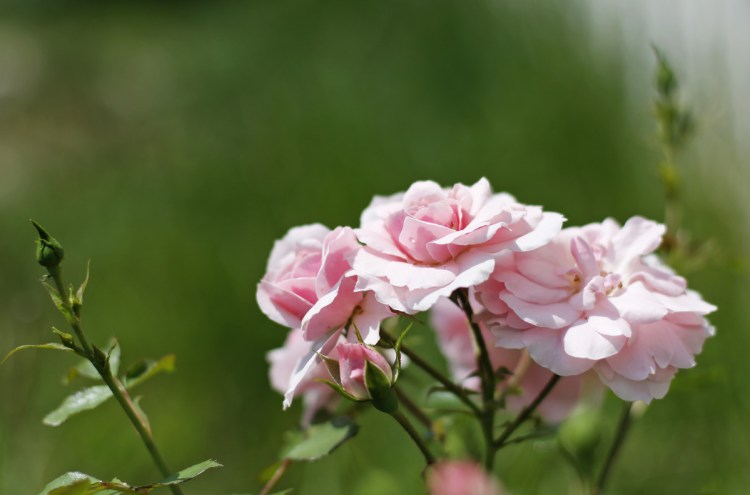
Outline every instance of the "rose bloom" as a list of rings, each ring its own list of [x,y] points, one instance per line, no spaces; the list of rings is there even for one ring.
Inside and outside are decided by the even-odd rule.
[[[287,392],[292,375],[298,363],[311,349],[311,343],[304,340],[300,329],[293,329],[288,335],[282,347],[268,351],[266,358],[270,365],[269,372],[269,377],[272,388],[282,394]],[[294,397],[302,396],[304,410],[302,423],[308,426],[315,414],[322,409],[330,411],[335,407],[339,400],[338,394],[326,384],[315,380],[318,379],[327,379],[328,373],[323,363],[318,361],[294,391]]]
[[[331,231],[320,223],[293,228],[280,240],[275,243],[269,259],[266,273],[257,288],[257,301],[261,309],[271,320],[291,328],[301,328],[304,340],[313,341],[323,338],[332,332],[343,327],[351,320],[359,329],[365,341],[370,344],[376,344],[379,338],[379,323],[392,314],[385,305],[378,303],[371,293],[354,292],[357,279],[350,271],[352,258],[361,247],[352,229],[347,227],[339,227]]]
[[[466,314],[447,298],[441,298],[432,309],[430,318],[432,326],[436,331],[439,347],[446,358],[453,377],[464,387],[476,391],[480,391],[480,378],[472,375],[477,369],[477,361],[474,349],[473,336]],[[508,394],[506,405],[510,411],[518,412],[533,401],[553,376],[552,372],[531,361],[521,350],[497,348],[492,345],[494,338],[481,321],[479,325],[482,331],[494,370],[503,366],[517,374],[514,379],[513,375],[507,380],[515,380],[520,393]],[[589,390],[592,380],[587,379],[587,374],[562,379],[539,406],[537,410],[546,421],[556,423],[565,419],[585,392],[594,392]]]
[[[366,246],[355,255],[353,267],[358,277],[356,291],[374,291],[376,299],[397,311],[412,314],[427,310],[441,297],[448,297],[455,289],[470,287],[487,280],[495,266],[495,255],[504,251],[527,251],[543,245],[559,232],[564,218],[557,213],[543,213],[541,207],[521,205],[509,194],[493,194],[489,182],[484,178],[471,186],[457,184],[451,188],[442,188],[433,181],[415,182],[406,192],[387,197],[375,197],[361,217],[361,226],[357,231],[357,237]]]
[[[700,352],[705,339],[715,332],[703,316],[717,309],[703,300],[698,293],[686,289],[686,281],[672,272],[652,253],[660,246],[665,226],[634,216],[621,227],[612,219],[578,228],[564,229],[550,244],[528,253],[509,253],[500,257],[491,278],[476,289],[476,297],[485,308],[484,319],[496,336],[498,346],[517,349],[526,348],[536,362],[560,375],[576,375],[591,369],[622,399],[648,401],[664,397],[677,370],[694,366],[694,356]]]
[[[392,369],[386,358],[375,350],[364,344],[344,342],[339,342],[335,349],[339,367],[339,376],[332,377],[344,390],[355,398],[361,400],[368,400],[372,398],[366,383],[366,371],[365,367],[367,363],[380,369],[391,382],[393,378]]]
[[[427,481],[430,495],[501,495],[501,490],[497,482],[478,465],[469,461],[448,460],[438,463],[430,469]]]

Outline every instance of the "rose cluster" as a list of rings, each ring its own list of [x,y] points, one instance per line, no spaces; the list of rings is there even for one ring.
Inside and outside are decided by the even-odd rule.
[[[647,401],[664,396],[677,370],[693,366],[705,340],[715,332],[704,316],[717,309],[687,288],[685,279],[675,274],[655,254],[666,231],[663,225],[636,216],[621,225],[611,219],[581,227],[563,227],[564,216],[517,202],[511,194],[493,192],[487,179],[482,179],[470,186],[458,184],[446,189],[431,181],[415,182],[406,192],[384,197],[376,196],[362,214],[359,228],[341,227],[332,230],[317,224],[291,229],[273,248],[265,275],[258,286],[257,300],[263,312],[274,321],[291,329],[284,347],[269,352],[272,386],[285,394],[285,408],[295,396],[304,397],[307,416],[334,403],[335,391],[315,378],[331,379],[353,398],[368,399],[367,362],[391,379],[390,363],[373,347],[380,341],[380,324],[387,318],[401,314],[412,315],[430,310],[438,341],[453,374],[467,388],[477,388],[472,334],[464,314],[448,299],[458,291],[464,292],[472,308],[473,320],[482,330],[494,367],[524,368],[519,395],[509,399],[508,408],[520,408],[554,374],[564,377],[540,412],[552,420],[558,420],[573,406],[586,377],[596,377],[622,399]]]

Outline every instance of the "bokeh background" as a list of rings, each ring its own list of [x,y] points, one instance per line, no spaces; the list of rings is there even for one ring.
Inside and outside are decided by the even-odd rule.
[[[64,271],[71,282],[82,279],[89,258],[92,270],[83,322],[91,339],[102,344],[113,334],[121,340],[126,365],[140,357],[177,353],[177,372],[154,379],[139,390],[165,455],[176,468],[214,457],[226,465],[185,486],[191,495],[259,491],[259,474],[275,460],[283,431],[295,426],[300,410],[281,413],[281,398],[269,388],[264,353],[283,342],[285,331],[262,316],[253,298],[273,241],[298,224],[354,225],[372,195],[403,191],[413,180],[430,178],[447,185],[488,177],[497,190],[507,190],[523,201],[565,213],[571,225],[640,214],[661,220],[665,206],[657,172],[660,152],[651,111],[653,58],[649,44],[657,43],[671,59],[698,120],[697,136],[678,158],[683,180],[684,227],[697,239],[713,239],[715,247],[705,265],[688,274],[691,285],[721,309],[712,317],[719,334],[708,342],[696,368],[679,374],[666,400],[656,401],[633,429],[612,478],[611,494],[743,494],[750,485],[750,382],[747,250],[748,122],[748,6],[744,2],[548,1],[300,0],[112,3],[34,0],[0,4],[0,350],[50,340],[49,326],[63,324],[38,282],[42,270],[35,264],[31,216],[49,228],[68,250]],[[47,481],[71,469],[143,483],[158,478],[139,440],[113,402],[54,429],[41,424],[41,418],[75,388],[60,383],[73,358],[48,351],[26,351],[0,368],[0,494],[36,494]],[[295,486],[298,494],[348,494],[421,493],[420,456],[394,424],[374,413],[364,415],[361,435],[321,463],[293,467],[280,486]],[[505,485],[515,494],[574,493],[574,473],[550,441],[503,450],[497,469]],[[609,396],[604,405],[610,430],[620,408]],[[429,330],[421,329],[421,343],[430,346]]]

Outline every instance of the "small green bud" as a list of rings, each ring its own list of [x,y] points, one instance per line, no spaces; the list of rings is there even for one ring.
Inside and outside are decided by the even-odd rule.
[[[52,326],[52,331],[58,336],[62,344],[67,347],[71,349],[78,350],[73,337],[70,333],[63,332],[56,328]]]
[[[64,250],[61,244],[54,238],[42,227],[36,221],[30,220],[40,236],[36,242],[37,246],[36,255],[38,263],[47,268],[53,268],[58,266],[62,261],[64,257]]]

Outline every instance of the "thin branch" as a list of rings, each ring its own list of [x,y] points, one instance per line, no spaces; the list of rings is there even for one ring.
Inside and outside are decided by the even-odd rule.
[[[471,328],[477,352],[477,365],[481,381],[482,397],[483,401],[480,419],[486,444],[485,457],[485,468],[489,471],[493,469],[496,450],[493,445],[494,423],[497,405],[495,401],[496,381],[495,371],[480,327],[474,320],[473,310],[469,301],[467,292],[464,288],[454,292],[454,301],[463,311]]]
[[[555,373],[542,390],[532,402],[525,408],[521,412],[513,422],[507,426],[498,439],[494,443],[495,448],[499,449],[506,445],[510,437],[517,428],[521,426],[524,422],[530,418],[532,414],[541,403],[548,395],[561,378],[561,377]]]
[[[284,459],[279,466],[274,472],[272,476],[265,485],[259,495],[269,495],[270,492],[282,477],[292,462],[290,459]]]
[[[466,392],[463,388],[456,384],[427,362],[407,346],[402,344],[400,348],[402,353],[404,354],[417,366],[440,383],[473,411],[477,416],[481,416],[481,411],[477,405],[469,398]],[[396,342],[388,333],[381,328],[380,335],[392,345]]]
[[[399,388],[401,387],[393,386],[400,403],[404,405],[409,412],[424,426],[429,430],[432,431],[432,421],[427,415],[404,391]]]
[[[414,428],[406,417],[399,410],[391,415],[402,427],[409,435],[422,453],[425,459],[425,462],[429,465],[434,464],[436,460],[419,434]]]
[[[618,453],[622,447],[625,438],[629,429],[631,422],[631,416],[632,402],[626,402],[622,410],[616,432],[615,438],[608,452],[606,459],[596,483],[591,495],[602,495]]]

